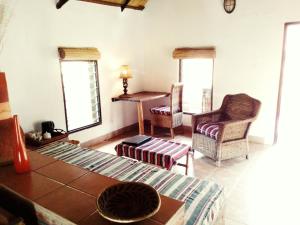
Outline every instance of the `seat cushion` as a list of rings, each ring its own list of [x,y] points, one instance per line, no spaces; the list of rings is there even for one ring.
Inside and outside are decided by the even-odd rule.
[[[154,114],[167,115],[171,115],[170,108],[170,106],[157,106],[159,107],[154,107],[150,109],[150,112]]]
[[[196,132],[204,135],[214,139],[216,140],[218,136],[219,132],[219,127],[218,123],[199,123],[196,127]]]

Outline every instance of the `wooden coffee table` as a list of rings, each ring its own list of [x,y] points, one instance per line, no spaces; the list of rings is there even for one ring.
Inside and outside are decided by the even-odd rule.
[[[82,225],[102,225],[115,224],[106,220],[99,215],[96,208],[96,200],[98,195],[107,187],[120,182],[120,181],[98,174],[83,169],[35,152],[29,150],[29,155],[31,162],[32,171],[29,173],[18,175],[14,172],[13,166],[9,166],[1,168],[0,173],[0,182],[19,194],[34,202],[39,218],[43,221],[50,225],[53,224],[68,224],[71,222]],[[161,195],[161,207],[158,213],[149,219],[136,223],[139,225],[159,225],[163,224],[174,225],[182,225],[184,222],[184,203]]]

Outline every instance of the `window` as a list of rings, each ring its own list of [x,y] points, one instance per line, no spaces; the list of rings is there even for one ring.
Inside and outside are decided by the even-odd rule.
[[[179,59],[180,68],[179,81],[184,84],[183,95],[183,111],[186,113],[200,113],[204,112],[211,111],[212,107],[212,93],[213,73],[215,50],[213,49],[199,48],[195,49],[185,48],[180,49],[175,49],[172,57]]]
[[[66,125],[68,132],[74,132],[78,131],[94,126],[101,124],[101,111],[100,100],[99,85],[97,69],[97,60],[67,60],[63,59],[61,62],[61,72],[63,89],[65,109]]]
[[[181,59],[181,81],[184,85],[183,94],[183,111],[191,113],[199,113],[209,111],[211,110],[211,103],[212,85],[213,63],[213,59]]]

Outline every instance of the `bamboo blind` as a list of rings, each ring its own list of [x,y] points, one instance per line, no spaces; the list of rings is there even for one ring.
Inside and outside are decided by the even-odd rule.
[[[216,56],[216,52],[214,47],[208,47],[206,48],[176,48],[173,52],[173,58],[176,59],[180,59],[197,58],[215,58]]]
[[[59,47],[58,49],[59,55],[61,60],[98,60],[100,57],[100,53],[97,48],[73,48]]]

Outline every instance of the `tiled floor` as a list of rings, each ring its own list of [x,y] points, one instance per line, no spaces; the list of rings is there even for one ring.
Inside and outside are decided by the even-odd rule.
[[[299,172],[298,159],[295,154],[296,150],[294,145],[290,147],[283,145],[273,147],[259,144],[251,143],[250,149],[249,161],[243,158],[224,161],[220,168],[216,167],[213,161],[205,157],[197,151],[194,156],[190,155],[189,176],[194,176],[203,179],[209,179],[221,184],[225,187],[226,202],[225,213],[225,219],[226,225],[293,225],[300,224],[300,220],[298,216],[299,210],[298,204],[300,201],[298,193],[300,189],[296,182],[299,179],[298,170]],[[115,154],[114,147],[126,137],[134,135],[134,133],[130,133],[113,138],[104,142],[94,148],[98,150],[110,153]],[[175,140],[185,143],[191,144],[191,138],[184,134],[177,134]],[[174,167],[174,171],[184,174],[184,168]],[[168,138],[168,136],[158,136],[161,137]]]

